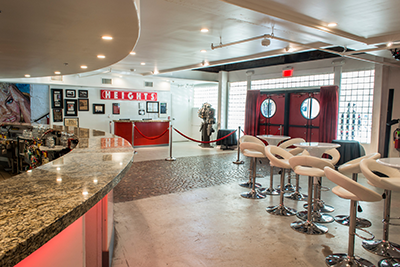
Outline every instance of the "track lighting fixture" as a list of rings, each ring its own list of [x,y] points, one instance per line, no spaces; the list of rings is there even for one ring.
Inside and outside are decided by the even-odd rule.
[[[271,42],[270,39],[264,38],[263,40],[262,38],[261,45],[264,46],[269,46]]]

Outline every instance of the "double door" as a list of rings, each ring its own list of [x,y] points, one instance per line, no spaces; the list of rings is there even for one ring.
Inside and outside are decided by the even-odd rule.
[[[319,115],[320,111],[319,100],[319,90],[314,90],[312,91],[296,91],[268,94],[262,94],[262,96],[259,107],[261,109],[261,113],[259,121],[259,134],[264,135],[269,134],[276,135],[280,134],[290,136],[293,138],[299,137],[304,139],[309,142],[317,142],[319,134]]]

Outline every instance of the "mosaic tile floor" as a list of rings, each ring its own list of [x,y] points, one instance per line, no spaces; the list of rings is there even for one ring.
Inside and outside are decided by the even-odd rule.
[[[115,203],[135,200],[153,196],[187,191],[192,189],[201,188],[230,183],[235,181],[237,182],[244,181],[243,177],[248,177],[248,173],[249,160],[244,157],[245,164],[238,165],[231,163],[236,160],[236,153],[226,153],[224,154],[198,156],[179,158],[175,161],[156,160],[150,161],[134,162],[131,168],[126,175],[114,190],[114,199]],[[259,173],[265,175],[269,175],[270,168],[266,160],[262,159],[257,165]]]

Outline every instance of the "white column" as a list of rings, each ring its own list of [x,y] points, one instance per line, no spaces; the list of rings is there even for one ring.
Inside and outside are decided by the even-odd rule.
[[[226,129],[227,128],[227,124],[228,102],[228,81],[229,73],[225,71],[220,71],[219,73],[218,96],[218,104],[219,108],[218,109],[217,120],[218,124],[217,126],[218,130],[222,128],[222,129]]]

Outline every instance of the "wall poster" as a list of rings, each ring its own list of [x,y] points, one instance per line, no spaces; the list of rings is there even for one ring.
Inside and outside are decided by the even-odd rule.
[[[4,83],[0,82],[0,104],[2,107],[0,115],[0,123],[7,122],[30,122],[31,118],[30,97],[30,84],[24,84]]]

